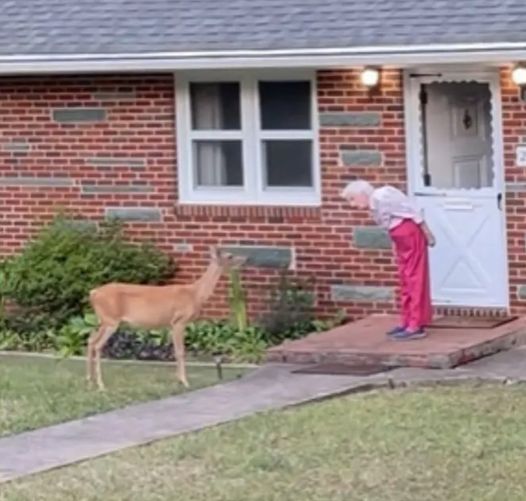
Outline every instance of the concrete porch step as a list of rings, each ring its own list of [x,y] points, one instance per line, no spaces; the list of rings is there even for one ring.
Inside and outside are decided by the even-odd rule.
[[[397,317],[389,315],[375,315],[343,325],[326,332],[312,334],[300,340],[289,341],[268,350],[266,358],[268,362],[303,364],[332,363],[365,364],[382,364],[388,366],[446,369],[470,362],[526,342],[526,317],[522,317],[492,329],[454,328],[429,329],[427,338],[413,341],[395,341],[387,338],[385,334],[397,321]]]

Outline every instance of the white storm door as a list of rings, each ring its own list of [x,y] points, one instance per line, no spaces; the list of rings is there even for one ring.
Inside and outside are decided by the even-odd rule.
[[[502,197],[502,158],[500,146],[500,106],[495,105],[500,98],[497,78],[491,76],[476,79],[438,76],[434,78],[413,76],[408,79],[408,129],[411,133],[409,163],[412,195],[424,210],[425,218],[436,237],[437,245],[430,251],[430,263],[433,303],[438,305],[485,307],[506,307],[508,303],[508,289],[504,209]]]

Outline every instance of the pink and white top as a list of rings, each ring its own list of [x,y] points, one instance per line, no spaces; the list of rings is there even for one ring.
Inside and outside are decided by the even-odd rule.
[[[374,220],[378,225],[387,230],[391,230],[407,219],[411,219],[417,224],[421,224],[423,220],[422,212],[403,192],[392,186],[384,186],[374,190],[370,198],[370,207]]]

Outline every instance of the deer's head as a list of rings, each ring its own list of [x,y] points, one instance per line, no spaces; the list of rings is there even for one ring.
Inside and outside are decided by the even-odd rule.
[[[224,271],[228,271],[232,269],[236,269],[239,268],[245,264],[248,258],[244,256],[237,256],[230,253],[224,252],[219,250],[215,247],[211,247],[211,257],[213,262],[220,268]]]

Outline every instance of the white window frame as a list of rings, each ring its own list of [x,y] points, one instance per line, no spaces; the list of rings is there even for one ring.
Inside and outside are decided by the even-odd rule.
[[[319,145],[319,125],[315,71],[274,71],[189,72],[175,75],[176,102],[177,152],[179,203],[187,204],[298,206],[319,206],[321,202],[321,180]],[[258,86],[259,81],[309,81],[311,86],[311,130],[261,130],[261,123]],[[226,130],[192,130],[191,117],[190,84],[196,82],[240,82],[241,131]],[[238,139],[242,141],[242,154],[244,187],[194,187],[194,180],[192,142],[199,139],[205,140]],[[264,168],[262,160],[262,141],[273,139],[306,139],[312,142],[312,187],[264,187]]]

